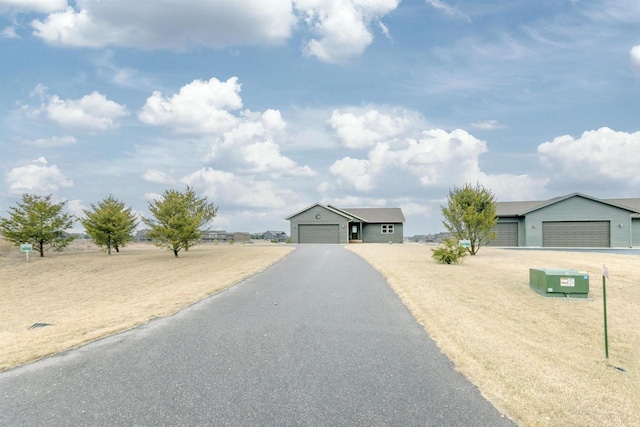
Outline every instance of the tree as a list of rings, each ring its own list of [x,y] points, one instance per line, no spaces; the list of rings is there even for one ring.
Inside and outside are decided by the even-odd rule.
[[[441,208],[444,219],[443,224],[455,239],[470,240],[469,254],[475,255],[481,246],[486,244],[495,237],[495,232],[490,231],[497,224],[496,207],[494,195],[491,191],[478,183],[475,187],[467,183],[461,187],[454,187],[449,193],[447,206]]]
[[[161,200],[155,200],[149,203],[149,208],[154,218],[143,218],[142,220],[150,229],[147,236],[155,240],[156,245],[173,251],[175,257],[178,257],[178,252],[182,249],[188,250],[188,248],[198,243],[207,223],[211,221],[217,214],[217,209],[212,203],[208,203],[206,197],[198,198],[192,188],[188,187],[184,193],[174,190],[165,190]]]
[[[87,210],[83,210],[86,217],[81,222],[94,243],[99,246],[107,248],[107,252],[110,256],[112,246],[118,253],[120,247],[124,247],[127,242],[133,240],[133,232],[138,224],[136,217],[131,208],[127,208],[123,202],[110,195],[105,199],[97,204],[99,205],[90,204],[93,211]]]
[[[62,211],[67,201],[56,203],[51,202],[52,194],[44,197],[25,193],[22,197],[22,202],[18,202],[16,207],[9,208],[9,218],[0,218],[0,229],[5,239],[18,246],[22,243],[31,243],[43,258],[45,250],[51,249],[60,252],[75,238],[65,232],[72,227],[75,218]]]
[[[449,238],[444,241],[442,246],[441,244],[436,248],[431,249],[432,251],[432,257],[439,263],[443,264],[462,263],[467,253],[467,251],[464,247],[460,246],[456,240]]]

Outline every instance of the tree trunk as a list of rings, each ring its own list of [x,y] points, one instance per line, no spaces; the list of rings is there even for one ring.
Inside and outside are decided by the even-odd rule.
[[[42,242],[38,242],[37,248],[40,254],[40,257],[44,257],[44,242],[40,241]]]
[[[173,249],[175,250],[172,252],[174,252],[174,256],[177,257],[178,257],[178,250]]]

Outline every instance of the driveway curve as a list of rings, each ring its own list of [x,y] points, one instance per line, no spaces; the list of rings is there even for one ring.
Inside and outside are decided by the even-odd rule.
[[[454,368],[388,286],[382,276],[358,256],[339,245],[304,245],[260,274],[174,315],[59,355],[0,373],[0,426],[66,425],[285,426],[423,426],[514,425],[481,396],[478,390]]]

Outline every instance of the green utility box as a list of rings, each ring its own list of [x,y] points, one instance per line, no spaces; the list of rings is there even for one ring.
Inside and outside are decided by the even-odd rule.
[[[589,276],[587,272],[568,269],[548,269],[530,268],[530,289],[546,297],[577,298],[588,298],[589,286]]]

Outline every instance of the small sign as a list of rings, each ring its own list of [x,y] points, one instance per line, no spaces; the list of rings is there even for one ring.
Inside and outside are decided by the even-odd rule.
[[[603,263],[602,272],[602,276],[606,278],[607,279],[609,279],[609,272],[608,267],[604,264]]]
[[[459,240],[459,246],[461,246],[465,248],[469,248],[471,247],[471,243],[470,240]]]
[[[560,286],[563,287],[575,287],[575,278],[571,277],[561,277],[560,280]]]
[[[24,244],[20,244],[20,251],[23,252],[32,252],[32,244],[28,243],[22,243]]]

